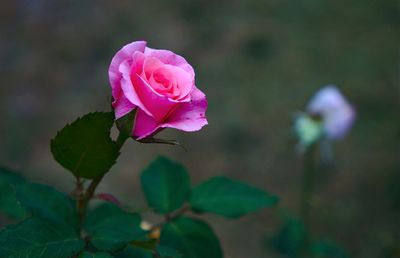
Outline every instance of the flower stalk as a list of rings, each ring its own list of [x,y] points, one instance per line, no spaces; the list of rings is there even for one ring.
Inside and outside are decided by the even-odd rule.
[[[87,211],[90,200],[92,199],[98,186],[104,177],[106,175],[104,174],[101,175],[93,179],[87,188],[85,192],[83,189],[83,184],[80,178],[77,178],[76,191],[77,205],[78,223],[80,231],[81,237],[83,237],[83,232],[82,228],[83,224]],[[125,141],[130,137],[122,133],[120,133],[115,141],[117,145],[119,150],[120,150],[125,142]]]
[[[157,230],[166,224],[172,221],[180,216],[184,214],[190,210],[190,206],[187,202],[187,204],[184,204],[182,207],[175,211],[167,214],[165,216],[165,220],[159,223],[158,223],[151,227],[150,232],[151,233]]]
[[[310,228],[310,214],[312,207],[312,201],[314,189],[314,182],[316,170],[316,162],[317,144],[312,144],[303,155],[303,168],[302,183],[300,197],[300,216],[304,224],[305,228]],[[303,257],[312,258],[312,254],[308,251],[312,240],[309,234],[304,241],[303,253]]]

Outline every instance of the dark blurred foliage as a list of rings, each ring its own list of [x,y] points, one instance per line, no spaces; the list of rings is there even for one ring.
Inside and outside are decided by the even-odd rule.
[[[125,146],[120,162],[106,178],[99,189],[112,192],[136,209],[144,205],[136,175],[159,153],[181,161],[190,170],[195,183],[211,175],[228,174],[266,189],[282,197],[281,205],[297,212],[301,160],[295,152],[291,132],[293,114],[304,107],[307,101],[320,86],[335,83],[356,107],[358,116],[355,127],[347,138],[335,145],[335,167],[319,176],[312,214],[314,235],[327,237],[347,249],[354,258],[399,257],[400,241],[400,164],[399,160],[400,126],[399,121],[400,99],[400,3],[396,0],[306,0],[302,1],[274,0],[219,1],[199,0],[139,1],[5,0],[0,2],[0,120],[0,163],[19,170],[30,179],[56,185],[64,191],[71,191],[74,179],[53,161],[49,149],[49,141],[65,124],[90,111],[111,109],[107,70],[113,54],[126,43],[140,39],[148,40],[150,47],[170,49],[184,56],[195,67],[197,86],[206,92],[209,102],[209,125],[199,133],[163,132],[162,137],[178,139],[189,151],[167,146],[143,145],[132,142]],[[226,257],[274,257],[262,244],[263,236],[275,232],[278,222],[276,212],[264,211],[235,222],[226,222],[215,216],[208,217],[222,238]]]

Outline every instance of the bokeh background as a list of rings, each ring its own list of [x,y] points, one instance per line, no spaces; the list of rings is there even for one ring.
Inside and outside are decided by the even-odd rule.
[[[100,191],[110,191],[135,210],[145,206],[137,175],[156,155],[165,155],[181,162],[190,170],[193,185],[213,175],[226,175],[246,181],[281,196],[281,208],[294,214],[298,212],[301,175],[301,159],[294,149],[295,141],[292,134],[293,115],[303,109],[313,93],[323,85],[335,83],[356,107],[358,115],[355,126],[348,137],[334,145],[335,164],[318,175],[313,204],[311,229],[314,235],[332,240],[344,247],[353,258],[400,257],[400,119],[400,2],[396,0],[307,0],[301,1],[279,0],[220,0],[117,1],[101,0],[76,1],[66,0],[5,0],[0,3],[0,163],[20,171],[34,181],[52,184],[67,192],[73,187],[73,177],[51,159],[49,140],[67,123],[88,112],[110,109],[110,93],[107,71],[112,56],[123,44],[140,39],[146,39],[150,47],[169,49],[184,56],[195,67],[197,86],[207,94],[209,125],[197,133],[185,133],[169,130],[162,133],[163,138],[177,139],[187,148],[187,152],[177,147],[139,144],[132,141],[124,147],[120,160],[100,187]],[[221,238],[226,258],[281,257],[265,247],[265,239],[279,228],[279,211],[270,209],[253,214],[237,221],[227,220],[211,215],[206,217]]]

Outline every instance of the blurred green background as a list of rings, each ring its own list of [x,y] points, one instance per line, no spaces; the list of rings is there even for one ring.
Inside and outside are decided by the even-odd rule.
[[[314,92],[326,84],[335,83],[356,107],[358,115],[355,126],[348,137],[335,145],[335,165],[318,175],[313,204],[311,229],[315,236],[331,239],[345,248],[353,258],[400,257],[400,38],[400,2],[396,0],[307,0],[301,1],[275,0],[217,1],[201,0],[138,1],[6,0],[0,2],[0,163],[23,172],[25,176],[35,181],[52,184],[67,192],[73,188],[73,177],[53,161],[49,149],[49,141],[65,124],[86,113],[96,110],[109,110],[108,66],[114,53],[125,44],[140,39],[147,39],[149,47],[169,49],[184,56],[196,68],[196,85],[207,94],[209,125],[196,134],[168,130],[162,133],[163,138],[178,139],[189,151],[169,146],[141,145],[132,141],[125,146],[119,162],[101,185],[99,190],[112,192],[131,207],[140,208],[144,206],[137,175],[156,155],[161,154],[180,161],[190,170],[193,185],[210,176],[223,174],[246,181],[281,196],[281,206],[295,214],[298,210],[301,175],[301,159],[294,149],[295,140],[292,135],[292,120],[296,111],[302,110]],[[227,221],[216,216],[207,217],[221,238],[226,258],[282,257],[265,247],[264,239],[277,230],[280,222],[277,211],[265,210],[236,221]]]

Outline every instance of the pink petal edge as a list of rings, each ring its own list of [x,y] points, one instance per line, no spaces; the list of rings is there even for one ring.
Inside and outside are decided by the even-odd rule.
[[[115,101],[119,96],[121,91],[120,79],[122,78],[121,72],[120,74],[119,68],[120,64],[125,61],[130,59],[133,53],[137,51],[142,52],[144,53],[147,42],[145,41],[136,41],[126,45],[117,52],[112,59],[111,63],[109,67],[109,80],[112,90],[112,95]]]
[[[193,67],[187,62],[185,58],[179,55],[178,55],[171,51],[162,49],[155,49],[147,47],[146,47],[144,51],[145,55],[148,56],[152,56],[157,58],[165,64],[170,64],[174,66],[177,66],[181,68],[187,72],[190,73],[193,78],[195,77],[195,73]]]
[[[191,94],[192,101],[187,103],[183,103],[177,107],[168,119],[166,123],[162,124],[161,127],[168,127],[190,132],[200,130],[204,126],[208,124],[205,114],[207,107],[207,102],[205,94],[201,91],[195,87],[195,88]]]
[[[200,130],[204,126],[208,124],[205,114],[207,107],[207,101],[205,95],[199,89],[195,88],[192,93],[192,101],[187,103],[183,103],[178,106],[171,114],[167,121],[161,124],[157,124],[156,120],[141,110],[138,110],[135,122],[135,127],[133,130],[133,135],[139,140],[147,137],[152,134],[160,128],[172,128],[184,131],[192,132]]]
[[[153,133],[158,129],[160,128],[155,119],[147,114],[143,111],[139,109],[138,110],[136,114],[135,123],[134,121],[135,126],[132,133],[135,138],[136,136],[138,140],[145,138]]]
[[[118,119],[124,116],[129,113],[134,109],[136,108],[136,105],[132,104],[125,96],[125,95],[120,93],[120,97],[117,98],[113,103],[113,105],[115,113],[115,119]]]

